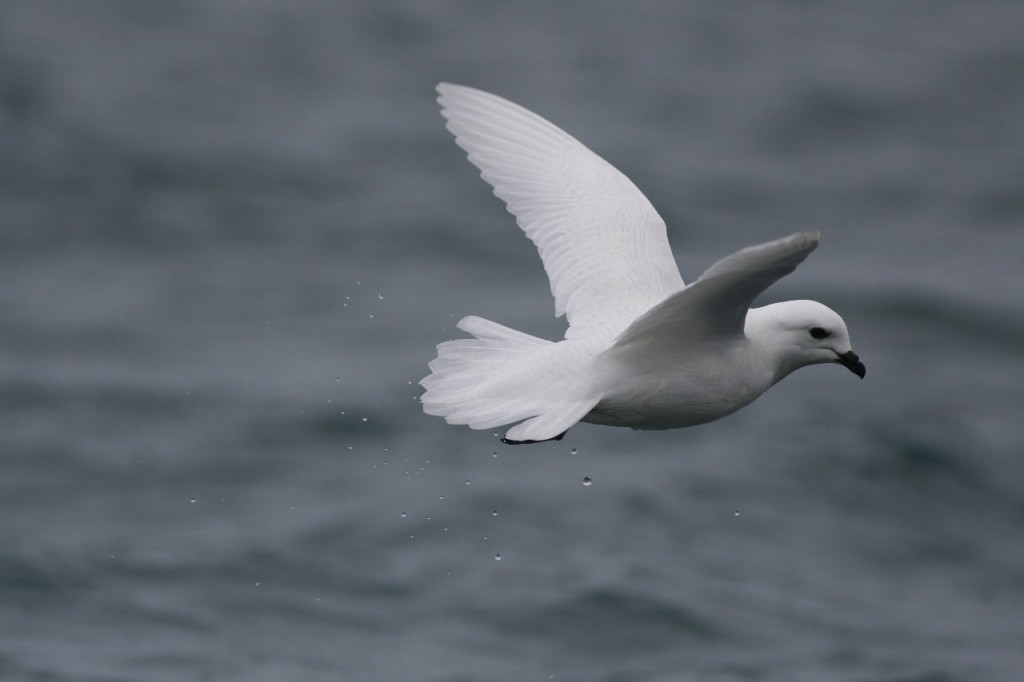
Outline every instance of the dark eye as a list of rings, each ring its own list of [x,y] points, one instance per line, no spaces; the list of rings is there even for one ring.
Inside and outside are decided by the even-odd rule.
[[[826,338],[830,336],[831,332],[823,328],[819,327],[812,327],[809,331],[810,335],[815,339],[818,340]]]

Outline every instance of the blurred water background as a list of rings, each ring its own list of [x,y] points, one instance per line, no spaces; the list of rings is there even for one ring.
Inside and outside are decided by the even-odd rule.
[[[1024,5],[1018,2],[363,2],[168,0],[160,3],[6,0],[0,7],[0,679],[44,681],[266,680],[939,682],[1022,679],[1024,669]],[[869,371],[865,382],[832,365],[801,370],[741,413],[697,429],[642,433],[581,424],[563,442],[517,448],[421,414],[416,383],[460,316],[475,313],[551,339],[561,335],[538,256],[444,130],[432,89],[439,79],[475,85],[522,103],[567,129],[628,174],[663,214],[685,278],[737,248],[799,230],[822,229],[822,247],[764,300],[815,297],[842,312]]]

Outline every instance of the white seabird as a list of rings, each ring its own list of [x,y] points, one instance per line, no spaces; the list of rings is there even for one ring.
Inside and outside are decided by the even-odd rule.
[[[564,131],[537,115],[498,96],[464,86],[442,83],[437,88],[446,126],[540,252],[555,301],[555,315],[565,315],[569,325],[563,340],[553,343],[475,316],[463,318],[456,326],[476,338],[441,342],[429,375],[420,382],[426,390],[421,399],[425,412],[479,430],[520,422],[508,430],[503,441],[513,444],[559,439],[578,421],[639,429],[668,429],[710,422],[742,408],[794,370],[810,364],[839,363],[863,379],[866,369],[851,347],[847,326],[838,314],[816,301],[797,300],[750,308],[753,300],[773,283],[791,272],[818,245],[818,232],[803,232],[741,250],[716,262],[691,284],[685,285],[673,257],[661,216],[627,177]]]

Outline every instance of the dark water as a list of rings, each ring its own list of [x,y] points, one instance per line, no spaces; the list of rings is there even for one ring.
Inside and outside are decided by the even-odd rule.
[[[1022,679],[1024,670],[1024,7],[1019,2],[847,3],[587,3],[47,2],[8,0],[0,13],[0,680],[832,681],[937,682]],[[815,297],[843,312],[869,374],[863,383],[835,366],[804,369],[738,415],[697,429],[648,434],[582,424],[561,443],[511,450],[489,434],[451,427],[419,411],[417,380],[459,316],[475,313],[552,338],[560,335],[538,257],[441,127],[431,88],[441,79],[487,87],[554,119],[626,171],[661,210],[686,277],[733,249],[798,230],[823,229],[822,247],[770,297]]]

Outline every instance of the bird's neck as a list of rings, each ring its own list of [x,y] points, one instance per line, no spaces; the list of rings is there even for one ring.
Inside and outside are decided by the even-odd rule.
[[[772,376],[769,385],[773,385],[804,364],[798,354],[790,349],[776,322],[779,306],[785,305],[781,303],[749,309],[745,320],[744,333],[750,345],[751,352]]]

